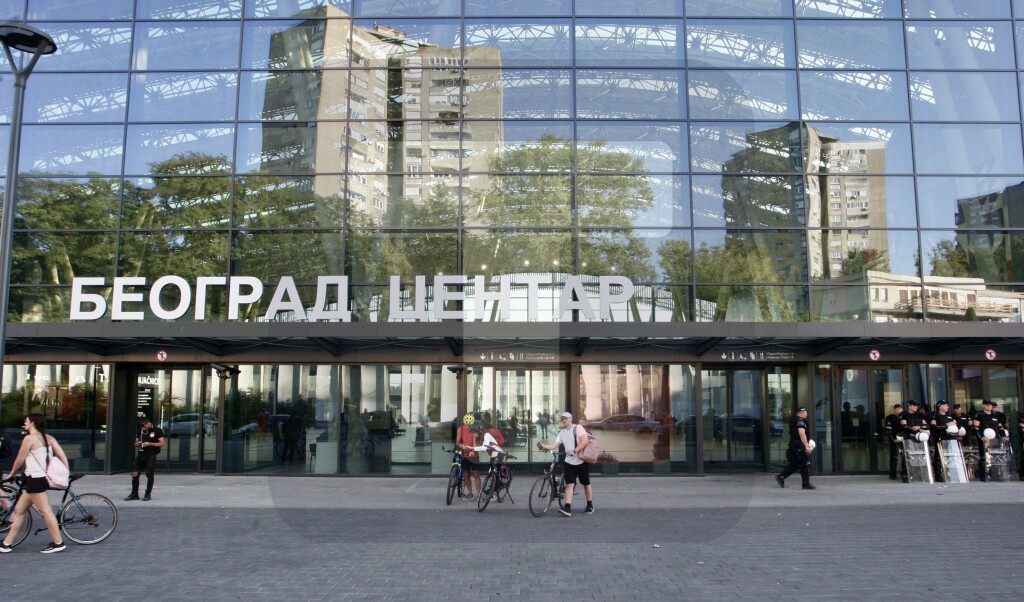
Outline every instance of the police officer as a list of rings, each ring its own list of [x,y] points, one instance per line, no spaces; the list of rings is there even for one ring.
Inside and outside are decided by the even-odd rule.
[[[131,492],[124,501],[139,500],[140,473],[145,472],[147,477],[147,483],[143,501],[150,501],[154,483],[154,471],[156,463],[156,456],[164,445],[164,433],[159,427],[155,427],[149,417],[139,418],[139,428],[134,444],[137,450],[137,455],[131,472],[132,482]]]
[[[901,433],[904,439],[916,439],[919,432],[927,431],[927,423],[925,419],[919,412],[919,404],[914,400],[907,401],[907,411],[901,416],[900,421]],[[902,457],[901,467],[901,471],[902,482],[909,483],[909,473],[905,453]]]
[[[801,472],[802,489],[817,489],[810,482],[809,455],[813,449],[810,445],[809,432],[809,426],[807,422],[808,411],[806,407],[799,407],[790,423],[790,441],[787,453],[789,463],[782,473],[775,476],[780,487],[785,487],[785,479],[796,471]]]
[[[989,476],[987,469],[988,459],[988,455],[987,451],[989,440],[984,437],[985,429],[992,429],[997,437],[1001,436],[1003,427],[999,421],[998,415],[993,412],[993,403],[987,399],[982,400],[982,409],[974,415],[973,424],[975,429],[978,443],[978,449],[980,458],[979,463],[979,470],[980,480],[983,482],[987,481]]]
[[[897,468],[900,442],[895,439],[900,430],[900,418],[903,412],[903,405],[898,403],[893,406],[893,412],[885,417],[883,425],[886,436],[889,442],[889,477],[892,481],[897,479]]]
[[[969,416],[965,413],[962,405],[958,403],[953,405],[953,415],[959,429],[958,439],[961,443],[963,445],[968,431],[972,428],[971,420]]]
[[[936,405],[936,410],[932,415],[930,420],[931,434],[931,439],[934,443],[933,467],[936,481],[945,482],[945,469],[940,457],[943,450],[938,442],[956,440],[957,436],[956,432],[950,432],[950,425],[954,425],[956,431],[956,418],[949,413],[949,404],[944,400],[939,400]]]

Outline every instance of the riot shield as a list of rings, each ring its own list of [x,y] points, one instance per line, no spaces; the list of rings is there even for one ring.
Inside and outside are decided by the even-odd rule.
[[[968,483],[968,475],[963,453],[960,446],[959,442],[955,440],[945,440],[937,442],[937,448],[945,482],[952,483]]]
[[[962,447],[963,459],[967,469],[967,477],[969,481],[975,481],[979,476],[977,472],[980,460],[979,452],[976,444],[970,444]]]
[[[1005,481],[1009,480],[1011,476],[1012,456],[1012,449],[1008,440],[1000,437],[996,437],[998,438],[987,441],[987,458],[989,479],[995,481]]]
[[[923,442],[906,439],[903,442],[907,474],[911,483],[926,483],[930,484],[934,483],[934,479],[929,450],[927,442]]]

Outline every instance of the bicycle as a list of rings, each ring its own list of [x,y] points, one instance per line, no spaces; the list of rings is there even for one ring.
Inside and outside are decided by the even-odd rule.
[[[56,516],[60,530],[69,540],[82,545],[90,545],[102,542],[112,534],[118,523],[117,509],[109,499],[102,495],[94,493],[74,494],[70,484],[86,475],[82,473],[73,473],[70,477],[69,483],[59,504]],[[11,529],[14,510],[18,500],[26,490],[24,476],[16,479],[17,487],[4,483],[0,488],[0,506],[2,510],[0,517],[0,533],[6,534]],[[11,547],[16,546],[25,540],[31,531],[33,521],[31,512],[27,510],[20,531],[11,542]],[[35,530],[36,534],[47,529],[45,526]]]
[[[463,470],[463,450],[455,449],[442,448],[442,451],[453,453],[453,459],[449,477],[446,495],[446,506],[451,504],[457,491],[459,498],[464,497],[465,491],[465,480]]]
[[[477,502],[478,511],[483,512],[493,497],[498,503],[502,503],[506,497],[514,504],[509,488],[513,478],[513,468],[506,462],[517,457],[506,453],[499,447],[494,446],[477,447],[477,451],[486,451],[492,454],[488,471],[482,483]]]
[[[552,502],[557,500],[559,508],[563,506],[562,501],[564,493],[564,480],[560,478],[563,471],[558,452],[552,451],[553,458],[549,467],[545,470],[545,474],[537,479],[531,487],[528,505],[532,516],[541,517],[547,513]]]

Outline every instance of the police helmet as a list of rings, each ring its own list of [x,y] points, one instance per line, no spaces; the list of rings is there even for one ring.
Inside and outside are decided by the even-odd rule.
[[[916,440],[920,442],[925,442],[929,440],[929,433],[926,431],[918,431],[915,436]]]
[[[946,432],[952,435],[956,435],[960,429],[955,422],[950,422],[946,428]]]
[[[996,438],[996,434],[993,428],[986,428],[983,432],[983,436],[985,439],[992,440]]]
[[[809,449],[813,451],[816,447],[816,443],[813,439],[809,439],[808,441],[808,445]]]
[[[964,427],[960,427],[958,430],[957,435],[960,436],[965,436],[966,434],[966,430]]]

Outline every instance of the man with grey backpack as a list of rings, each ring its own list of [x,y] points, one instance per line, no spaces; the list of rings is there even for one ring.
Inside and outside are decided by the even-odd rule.
[[[589,437],[586,431],[581,425],[573,424],[572,414],[564,411],[559,418],[562,429],[558,433],[555,442],[549,445],[539,441],[537,445],[539,449],[551,451],[558,449],[563,460],[564,470],[563,478],[565,485],[563,503],[559,510],[564,517],[571,517],[571,504],[574,490],[577,479],[583,485],[587,502],[584,514],[593,514],[594,510],[590,477],[590,465],[581,458],[581,454],[589,443]]]

